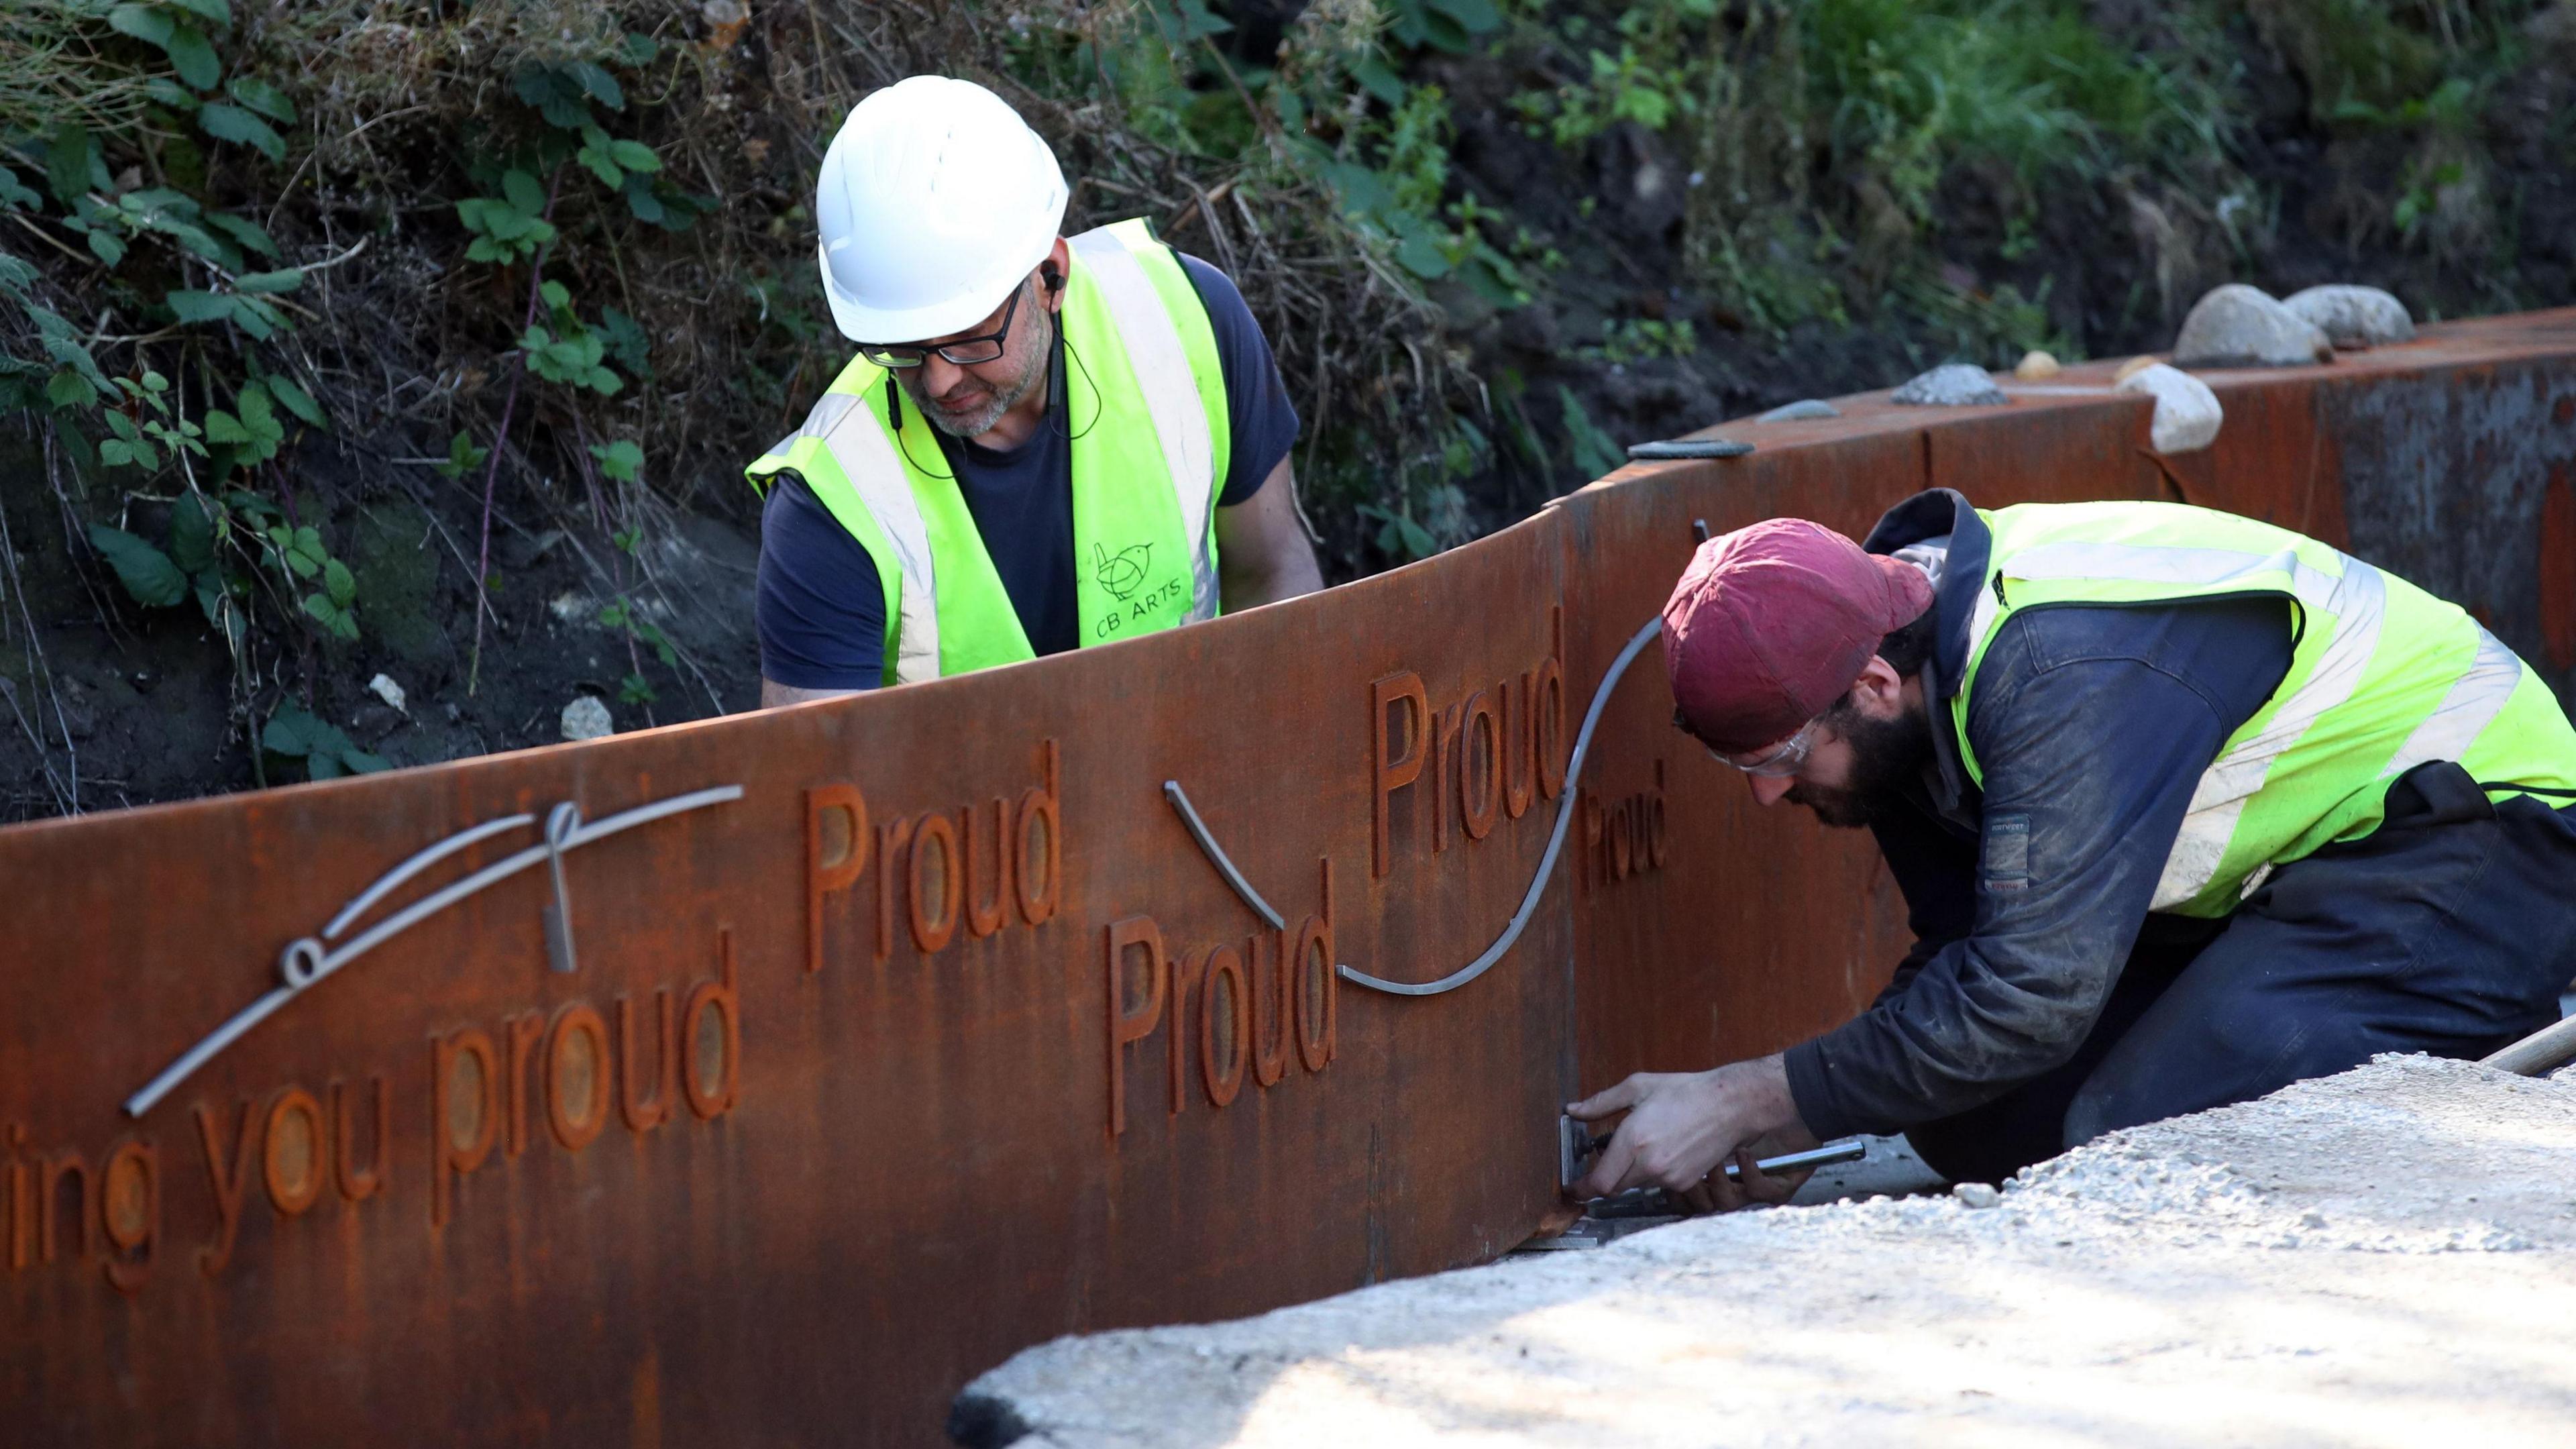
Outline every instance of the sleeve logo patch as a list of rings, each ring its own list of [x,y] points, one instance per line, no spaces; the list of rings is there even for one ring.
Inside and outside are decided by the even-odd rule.
[[[2029,888],[2029,820],[2026,815],[2008,814],[1987,817],[1982,834],[1982,884],[1988,891],[2021,890]]]

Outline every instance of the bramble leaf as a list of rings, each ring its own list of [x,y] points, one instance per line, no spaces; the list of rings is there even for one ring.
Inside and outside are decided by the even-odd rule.
[[[298,117],[292,101],[276,86],[254,77],[237,76],[228,83],[228,92],[244,106],[281,123],[293,123]]]
[[[204,500],[194,492],[181,495],[172,509],[170,555],[173,563],[188,575],[200,575],[214,566],[215,521]]]
[[[208,213],[204,219],[207,224],[223,232],[248,251],[272,258],[279,256],[279,248],[259,226],[243,218],[224,213]]]
[[[608,444],[592,444],[589,449],[604,475],[615,481],[634,482],[645,458],[640,446],[631,440],[620,439]]]
[[[109,13],[107,20],[112,29],[166,51],[174,29],[174,23],[168,13],[140,4],[120,4]]]
[[[212,46],[200,30],[189,24],[175,24],[164,48],[181,79],[197,91],[212,91],[220,76],[220,66]]]
[[[272,375],[266,379],[266,384],[277,401],[285,406],[288,411],[310,426],[328,430],[327,417],[315,399],[294,382],[280,375]]]
[[[130,596],[150,607],[169,607],[182,601],[187,595],[187,579],[165,553],[133,534],[102,524],[93,524],[89,531],[90,542],[108,559]]]
[[[165,301],[179,321],[186,323],[204,323],[224,320],[232,314],[231,298],[203,290],[181,289],[167,293]]]
[[[251,145],[274,161],[283,161],[286,153],[285,142],[272,127],[246,109],[226,103],[208,103],[200,108],[197,119],[202,130],[218,139]]]

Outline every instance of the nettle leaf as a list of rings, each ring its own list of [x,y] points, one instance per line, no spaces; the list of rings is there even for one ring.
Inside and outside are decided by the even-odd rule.
[[[608,150],[611,159],[624,170],[651,173],[661,170],[661,163],[650,147],[634,140],[618,139],[609,143]]]
[[[291,124],[297,119],[297,111],[290,99],[276,86],[254,77],[237,76],[228,83],[228,91],[240,104],[277,122]]]
[[[187,578],[165,553],[134,534],[102,524],[93,524],[89,531],[90,541],[111,564],[128,593],[140,603],[152,607],[169,607],[180,603],[187,595]]]
[[[212,91],[220,77],[220,66],[212,46],[202,32],[192,25],[178,23],[173,26],[172,33],[164,48],[181,79],[197,91]]]
[[[513,168],[503,174],[503,192],[512,207],[531,218],[544,212],[546,199],[544,188],[531,173]]]
[[[173,33],[174,23],[168,13],[140,4],[119,4],[107,16],[109,26],[118,32],[166,50]]]
[[[156,76],[145,80],[143,89],[155,103],[185,114],[193,114],[202,103],[200,99],[180,85],[166,78]]]
[[[198,111],[198,122],[202,130],[218,139],[251,145],[274,161],[283,161],[286,153],[285,142],[272,127],[246,109],[226,103],[208,103]]]
[[[266,379],[266,385],[277,401],[296,417],[314,428],[328,430],[327,416],[316,400],[293,381],[282,376],[273,375]]]
[[[276,294],[296,291],[299,287],[305,275],[300,267],[240,275],[234,280],[239,291],[250,293]]]
[[[331,602],[344,610],[353,606],[356,592],[353,574],[340,560],[333,558],[325,561],[322,576],[326,593]]]
[[[127,252],[127,245],[123,240],[103,230],[87,229],[85,235],[85,241],[90,250],[107,266],[113,267],[119,264]]]

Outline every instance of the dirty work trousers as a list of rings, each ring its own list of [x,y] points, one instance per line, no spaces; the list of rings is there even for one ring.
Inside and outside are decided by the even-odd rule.
[[[1917,1153],[1952,1181],[1999,1182],[2016,1170],[2111,1130],[2253,1098],[2295,1081],[2336,1073],[2389,1051],[2475,1059],[2558,1018],[2558,996],[2576,976],[2576,804],[2557,809],[2528,795],[2493,804],[2457,764],[2419,766],[2390,788],[2387,822],[2368,838],[2329,847],[2276,871],[2233,915],[2217,923],[2151,914],[2099,1019],[2071,1061],[1978,1108],[1908,1130]]]

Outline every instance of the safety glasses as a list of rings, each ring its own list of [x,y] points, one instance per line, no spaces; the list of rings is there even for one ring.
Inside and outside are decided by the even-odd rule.
[[[960,338],[934,346],[911,344],[876,345],[861,344],[859,354],[870,362],[888,369],[907,369],[921,366],[932,351],[956,366],[970,366],[995,361],[1003,355],[1018,303],[1025,290],[1025,286],[1014,290],[1002,313],[998,327],[990,333]]]
[[[1796,775],[1806,763],[1814,747],[1821,720],[1812,720],[1789,738],[1757,759],[1746,761],[1739,757],[1726,755],[1710,748],[1711,757],[1747,775],[1769,778],[1782,778]]]

